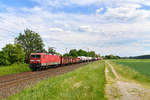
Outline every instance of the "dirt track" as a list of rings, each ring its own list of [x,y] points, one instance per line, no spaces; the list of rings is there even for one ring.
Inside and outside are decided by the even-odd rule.
[[[106,94],[109,100],[150,100],[150,90],[148,89],[143,88],[140,84],[135,83],[131,82],[126,82],[122,81],[117,73],[113,67],[109,62],[106,62],[111,69],[116,78],[115,81],[115,82],[106,85]],[[108,70],[106,67],[106,78],[107,76]],[[118,93],[115,93],[116,92]]]
[[[31,86],[35,84],[41,80],[46,78],[49,77],[53,77],[57,75],[63,74],[74,70],[75,69],[76,69],[88,63],[82,63],[78,64],[70,65],[66,66],[54,68],[51,68],[47,70],[34,72],[27,72],[16,74],[11,75],[3,76],[0,77],[0,99],[4,98],[8,98],[7,97],[16,93],[22,90],[27,87]]]

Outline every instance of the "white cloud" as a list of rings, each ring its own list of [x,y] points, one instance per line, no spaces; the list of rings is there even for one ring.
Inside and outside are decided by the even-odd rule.
[[[79,29],[80,32],[92,32],[92,28],[90,26],[84,25],[85,26],[80,26]]]
[[[63,29],[59,28],[49,28],[49,31],[54,32],[63,32]]]
[[[96,10],[96,14],[97,14],[101,13],[104,9],[105,8],[100,8]]]
[[[66,48],[72,49],[73,48],[80,48],[85,49],[90,48],[91,50],[95,50],[99,53],[106,54],[114,54],[123,56],[126,55],[137,55],[143,53],[145,50],[145,53],[149,53],[149,51],[143,49],[146,47],[149,47],[148,42],[144,42],[149,40],[150,36],[149,32],[150,32],[149,28],[150,24],[149,15],[150,17],[150,11],[137,9],[141,6],[137,3],[141,2],[137,0],[132,1],[132,4],[128,3],[121,2],[117,3],[115,7],[107,6],[106,13],[98,15],[104,9],[102,8],[96,10],[97,14],[85,15],[73,13],[71,14],[63,12],[64,13],[54,13],[50,11],[45,9],[46,6],[44,4],[53,5],[59,5],[60,2],[56,0],[53,4],[52,1],[46,0],[47,1],[38,0],[43,6],[36,6],[32,8],[21,8],[25,14],[19,13],[14,12],[14,10],[9,11],[9,13],[0,12],[0,28],[6,28],[10,31],[14,31],[12,33],[7,31],[0,31],[0,48],[4,47],[5,44],[13,42],[15,37],[26,28],[28,28],[40,33],[46,45],[46,47],[50,46],[55,47],[59,51],[64,53]],[[73,0],[63,4],[68,6],[70,2],[75,4],[82,5],[86,5],[95,3],[100,2],[104,2],[106,1],[90,0],[84,0],[79,2],[79,0]],[[137,42],[137,40],[141,41],[143,42]],[[105,2],[108,3],[108,1]]]
[[[113,6],[115,5],[127,3],[131,5],[133,4],[134,7],[135,4],[139,4],[150,5],[150,0],[68,0],[70,1],[66,0],[33,0],[31,1],[37,2],[43,6],[57,7],[55,8],[59,7],[68,6],[72,6],[73,4],[81,6],[90,5],[98,5]]]

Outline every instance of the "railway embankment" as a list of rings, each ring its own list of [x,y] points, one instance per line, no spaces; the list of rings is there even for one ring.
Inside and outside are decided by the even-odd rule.
[[[80,68],[78,67],[71,67],[76,69],[76,70],[72,71],[74,72],[70,72],[63,75],[61,75],[41,81],[39,83],[32,87],[27,88],[24,90],[12,96],[10,96],[6,99],[9,100],[49,100],[49,99],[54,100],[98,100],[98,99],[102,100],[106,100],[104,96],[105,80],[105,63],[102,61],[95,61],[97,62],[88,63],[90,64],[80,66]],[[70,68],[71,66],[68,66],[67,69],[71,71]],[[61,72],[63,71],[59,71],[57,73]],[[77,69],[76,68],[78,68],[80,69]]]
[[[81,64],[76,64],[65,66],[55,68],[51,68],[47,70],[33,72],[29,71],[31,72],[26,72],[15,74],[3,76],[0,77],[0,99],[5,98],[7,98],[9,96],[19,92],[23,90],[28,87],[31,87],[38,83],[40,81],[44,79],[46,79],[50,77],[54,77],[58,75],[61,75],[65,73],[70,72],[78,68],[83,66],[88,63],[79,63]]]

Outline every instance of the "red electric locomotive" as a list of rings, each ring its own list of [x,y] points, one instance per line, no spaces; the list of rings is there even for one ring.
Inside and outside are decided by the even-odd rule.
[[[53,55],[44,53],[31,53],[30,58],[30,68],[34,71],[38,69],[44,69],[49,67],[50,66],[56,66],[61,64],[61,56],[57,55]]]

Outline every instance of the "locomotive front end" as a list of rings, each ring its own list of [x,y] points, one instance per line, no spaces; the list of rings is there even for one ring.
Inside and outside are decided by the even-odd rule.
[[[41,66],[41,54],[39,53],[32,53],[30,56],[30,67],[32,70],[33,71],[34,71],[40,68]]]

